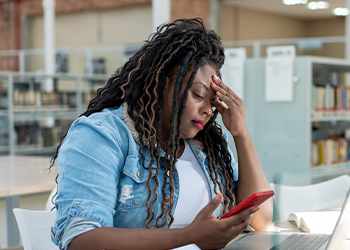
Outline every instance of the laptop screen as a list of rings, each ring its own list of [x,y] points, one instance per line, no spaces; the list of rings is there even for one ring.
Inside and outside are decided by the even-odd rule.
[[[339,249],[339,248],[344,242],[348,236],[350,232],[350,189],[347,193],[346,198],[343,205],[342,210],[332,235],[330,241],[329,241],[326,249],[329,250],[334,250]]]

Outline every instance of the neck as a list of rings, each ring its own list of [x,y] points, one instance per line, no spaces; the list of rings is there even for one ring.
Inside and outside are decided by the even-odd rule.
[[[179,147],[177,157],[178,159],[181,156],[185,148],[185,144],[183,139],[180,139],[179,143]],[[164,152],[165,150],[166,152],[166,147],[168,143],[167,141],[163,141],[161,138],[160,142],[160,146]]]

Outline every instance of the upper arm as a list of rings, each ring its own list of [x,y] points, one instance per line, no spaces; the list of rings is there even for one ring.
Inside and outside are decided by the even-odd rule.
[[[74,123],[67,135],[59,151],[57,162],[57,166],[59,171],[58,184],[58,194],[55,201],[55,205],[57,209],[56,221],[53,230],[54,241],[58,243],[64,234],[65,230],[73,217],[82,217],[96,221],[102,226],[113,226],[113,217],[115,213],[115,207],[117,196],[120,173],[124,163],[124,154],[119,141],[118,134],[112,132],[99,124],[84,122]]]

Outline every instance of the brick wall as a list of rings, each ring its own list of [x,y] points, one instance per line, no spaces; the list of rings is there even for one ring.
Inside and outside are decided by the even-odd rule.
[[[16,49],[15,46],[15,34],[14,29],[15,31],[14,14],[14,2],[1,3],[0,6],[0,50],[12,50]],[[0,70],[13,70],[11,71],[17,70],[17,57],[11,56],[0,56]]]
[[[201,17],[206,27],[209,28],[210,5],[211,1],[209,0],[171,0],[171,20],[174,20],[180,18],[186,18]]]

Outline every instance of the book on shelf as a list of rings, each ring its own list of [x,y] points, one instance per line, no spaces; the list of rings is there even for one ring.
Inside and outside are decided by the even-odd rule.
[[[350,86],[339,85],[335,86],[330,84],[326,84],[324,85],[312,85],[311,96],[311,107],[313,111],[313,117],[341,116],[350,115]]]
[[[292,223],[304,232],[309,233],[327,233],[331,234],[333,232],[341,211],[315,211],[313,212],[298,212],[289,214],[288,221]],[[350,237],[350,231],[349,234]]]
[[[89,104],[91,100],[95,98],[97,94],[97,92],[84,92],[83,95],[83,103],[84,105],[88,105]]]
[[[66,108],[70,106],[74,103],[74,93],[66,92],[54,92],[50,93],[37,90],[26,90],[14,89],[13,94],[13,103],[15,109],[32,108]]]
[[[56,123],[54,127],[45,127],[41,122],[33,120],[33,121],[30,120],[26,121],[16,121],[15,125],[15,129],[17,141],[17,146],[21,146],[22,148],[29,147],[48,147],[58,145],[63,135],[65,134],[67,126],[69,126],[72,121],[68,120],[56,120]]]
[[[46,92],[34,89],[21,89],[15,88],[13,91],[13,106],[16,111],[23,111],[23,109],[29,110],[56,109],[62,109],[73,108],[77,106],[77,93],[75,92],[62,91]],[[90,100],[96,96],[96,92],[82,92],[82,100],[85,105],[89,104]],[[8,108],[8,100],[6,95],[0,95],[0,108]]]
[[[7,145],[8,143],[8,139],[9,135],[8,130],[8,119],[6,118],[1,118],[0,116],[0,146]]]
[[[349,149],[350,143],[344,138],[339,138],[335,139],[331,139],[319,140],[313,142],[311,146],[311,166],[316,167],[322,165],[328,165],[341,163],[346,162],[350,159],[350,147]]]

